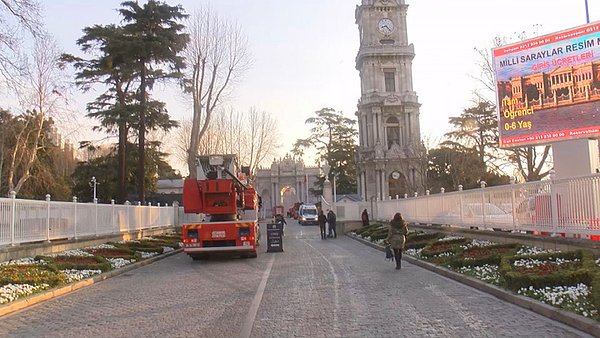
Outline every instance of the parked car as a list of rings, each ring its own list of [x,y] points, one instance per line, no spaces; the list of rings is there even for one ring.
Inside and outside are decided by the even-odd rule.
[[[494,229],[500,230],[500,226],[509,227],[513,225],[513,218],[512,214],[491,203],[466,203],[462,205],[462,220],[460,213],[461,209],[458,205],[451,211],[442,215],[439,215],[434,218],[434,223],[442,224],[470,226],[472,228],[477,228],[480,226],[492,225]]]
[[[304,204],[300,206],[298,213],[298,222],[302,225],[311,225],[309,224],[317,225],[318,223],[318,210],[315,204]]]

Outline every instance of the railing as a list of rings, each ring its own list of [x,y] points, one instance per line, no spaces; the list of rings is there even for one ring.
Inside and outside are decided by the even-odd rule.
[[[61,239],[75,239],[82,237],[116,234],[129,231],[176,225],[177,206],[163,206],[124,205],[87,203],[78,203],[75,197],[72,202],[59,202],[51,201],[48,194],[45,201],[18,199],[13,193],[10,198],[0,198],[0,246]]]
[[[558,179],[500,186],[468,190],[406,198],[391,199],[374,203],[365,202],[355,203],[339,203],[336,209],[343,212],[344,220],[360,220],[359,210],[368,209],[372,219],[390,220],[396,212],[400,212],[407,221],[424,224],[443,224],[483,229],[512,230],[551,235],[600,240],[600,174],[594,174],[589,176],[566,179]]]

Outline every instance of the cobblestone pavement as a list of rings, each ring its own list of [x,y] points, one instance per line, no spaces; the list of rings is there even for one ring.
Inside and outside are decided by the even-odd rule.
[[[0,337],[305,337],[587,337],[584,333],[405,262],[399,272],[376,250],[344,236],[321,241],[317,226],[302,227],[291,219],[286,227],[283,253],[266,253],[265,235],[258,259],[211,259],[207,261],[193,261],[184,254],[178,254],[77,291],[0,318]]]

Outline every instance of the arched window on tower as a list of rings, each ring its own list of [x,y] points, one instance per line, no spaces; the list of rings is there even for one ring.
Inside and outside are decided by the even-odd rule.
[[[401,133],[402,131],[399,122],[397,118],[392,116],[387,119],[385,123],[386,131],[387,145],[387,149],[389,149],[395,144],[402,147],[402,137]]]

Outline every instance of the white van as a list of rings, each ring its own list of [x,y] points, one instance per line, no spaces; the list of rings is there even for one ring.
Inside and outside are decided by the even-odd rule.
[[[298,213],[298,222],[302,225],[307,225],[311,224],[316,225],[318,224],[318,210],[315,204],[304,204],[300,206]]]

